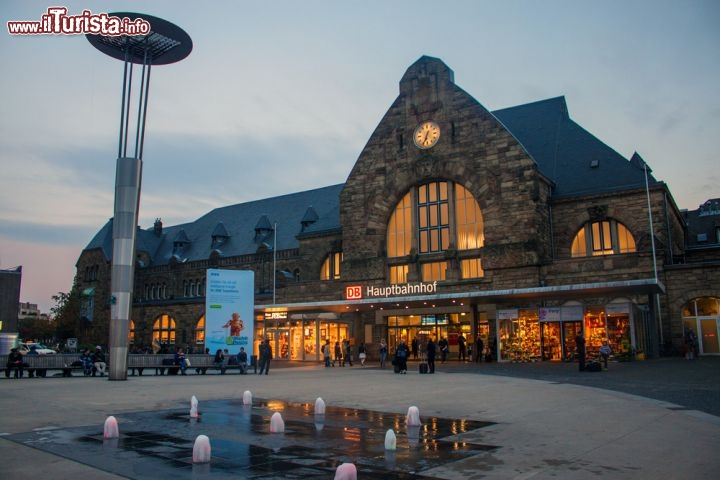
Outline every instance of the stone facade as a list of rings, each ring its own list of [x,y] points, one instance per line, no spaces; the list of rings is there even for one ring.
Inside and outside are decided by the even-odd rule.
[[[298,224],[293,247],[278,250],[274,257],[266,245],[231,256],[214,249],[206,258],[186,260],[174,255],[165,262],[148,250],[138,249],[133,312],[137,344],[150,344],[153,323],[161,314],[173,317],[177,325],[176,343],[191,343],[197,323],[204,313],[204,278],[207,268],[251,269],[255,272],[256,320],[269,308],[279,306],[300,315],[334,314],[337,321],[346,324],[353,341],[370,343],[390,332],[389,316],[404,314],[402,308],[420,315],[468,315],[464,321],[473,337],[480,334],[480,323],[488,323],[487,341],[497,341],[504,309],[536,309],[580,305],[586,308],[626,301],[639,343],[646,330],[651,338],[641,340],[649,353],[660,353],[659,341],[680,350],[683,340],[682,306],[696,297],[720,297],[720,244],[688,254],[686,221],[664,183],[653,180],[646,189],[644,163],[637,155],[628,161],[607,152],[598,166],[598,140],[583,131],[569,142],[577,150],[557,159],[548,154],[538,130],[553,136],[552,128],[542,125],[534,132],[523,126],[524,118],[489,111],[454,83],[453,72],[442,61],[424,56],[408,69],[400,81],[399,94],[372,134],[339,193],[337,224],[312,230]],[[402,258],[388,259],[387,246],[389,220],[400,200],[412,189],[436,179],[462,185],[476,200],[483,217],[483,246],[473,250],[457,252],[455,233],[450,229],[450,248],[420,257],[415,253]],[[397,263],[408,263],[408,282],[422,281],[421,264],[429,258],[448,262],[443,281],[438,282],[437,296],[419,299],[379,299],[384,308],[369,302],[352,302],[345,298],[345,286],[381,286],[389,284],[389,267]],[[625,226],[634,239],[635,249],[630,253],[580,257],[571,255],[572,240],[584,226],[607,219]],[[77,263],[80,290],[93,286],[96,299],[93,318],[98,336],[107,336],[110,258],[107,251],[97,248],[83,251]],[[419,149],[412,142],[416,126],[431,120],[440,127],[441,137],[433,148]],[[320,280],[320,269],[327,257],[342,252],[341,279]],[[464,279],[460,261],[475,256],[482,259],[483,276]],[[572,167],[569,160],[588,167],[569,180],[554,172]],[[602,183],[616,174],[633,178],[631,186]],[[558,113],[573,132],[563,101]],[[161,223],[152,230],[159,239],[164,235]],[[82,274],[98,264],[94,278]],[[273,288],[273,261],[279,275]],[[593,143],[586,151],[574,144]],[[412,238],[413,253],[418,251],[417,238]],[[195,285],[194,294],[188,295],[188,285]],[[653,215],[648,215],[648,195]]]

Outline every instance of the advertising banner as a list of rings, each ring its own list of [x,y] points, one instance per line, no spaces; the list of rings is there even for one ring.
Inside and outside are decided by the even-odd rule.
[[[254,316],[254,272],[249,270],[235,270],[207,269],[206,292],[205,343],[211,354],[218,349],[228,349],[229,354],[237,354],[242,346],[249,356],[253,354]]]

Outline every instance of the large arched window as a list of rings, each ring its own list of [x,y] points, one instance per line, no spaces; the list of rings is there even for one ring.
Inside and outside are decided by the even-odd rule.
[[[484,275],[477,250],[484,245],[484,228],[482,214],[478,203],[470,191],[462,185],[449,181],[432,181],[412,189],[399,201],[390,216],[386,240],[388,258],[398,258],[409,256],[413,251],[417,253],[420,264],[420,271],[423,281],[444,280],[449,262],[439,261],[436,254],[454,250],[458,253],[462,278],[476,278]],[[408,270],[408,265],[394,262],[389,268],[389,276],[392,283],[405,283]]]
[[[161,343],[174,344],[176,336],[176,324],[175,319],[166,314],[162,314],[156,318],[153,327],[153,339],[159,339]]]
[[[631,232],[622,224],[614,220],[605,220],[586,224],[578,231],[573,240],[571,248],[571,253],[572,257],[596,256],[631,253],[636,251],[636,246],[634,238]]]

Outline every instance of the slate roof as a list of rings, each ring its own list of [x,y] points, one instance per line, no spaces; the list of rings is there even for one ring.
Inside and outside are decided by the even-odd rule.
[[[339,198],[343,184],[321,188],[218,208],[190,223],[165,227],[159,237],[152,229],[138,231],[137,250],[149,252],[153,265],[167,264],[174,254],[179,261],[205,260],[214,249],[225,257],[256,253],[262,242],[271,249],[273,238],[272,227],[277,221],[277,250],[293,249],[299,246],[299,237],[321,233],[340,231]],[[643,160],[636,153],[630,161],[619,154],[570,119],[564,97],[557,97],[492,112],[523,146],[538,164],[539,171],[554,183],[553,198],[561,198],[645,187]],[[101,248],[107,259],[111,259],[112,241],[112,219],[96,235],[84,250]],[[212,236],[219,234],[224,237],[222,243],[213,245]],[[650,176],[651,185],[657,182]],[[178,246],[178,237],[184,244]]]
[[[641,158],[635,153],[632,163],[570,119],[564,96],[548,99],[492,112],[525,148],[537,163],[541,173],[554,182],[553,198],[596,194],[645,187],[645,177]],[[651,185],[657,182],[650,175],[649,181]]]
[[[273,227],[277,221],[277,251],[299,247],[298,236],[307,236],[339,230],[339,198],[343,183],[321,188],[218,208],[213,210],[192,222],[163,228],[161,236],[155,235],[154,228],[137,230],[137,250],[149,252],[153,265],[167,264],[174,254],[180,262],[208,259],[212,250],[217,250],[224,257],[256,253],[263,241],[270,250],[273,246]],[[107,259],[111,259],[112,245],[112,218],[102,228],[88,244],[84,250],[101,249]],[[227,234],[225,242],[217,248],[213,246],[211,232],[223,232]],[[309,224],[306,213],[311,207],[318,218]],[[181,249],[177,243],[184,243]],[[303,219],[306,225],[303,230]]]

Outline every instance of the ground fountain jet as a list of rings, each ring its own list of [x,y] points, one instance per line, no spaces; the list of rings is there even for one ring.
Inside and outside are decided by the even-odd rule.
[[[243,394],[243,405],[250,406],[252,405],[252,393],[248,390],[246,390]]]
[[[351,463],[342,463],[336,470],[334,480],[357,480],[357,470],[355,465]]]
[[[283,433],[285,430],[284,420],[279,412],[275,412],[271,417],[270,428],[270,433]]]
[[[199,414],[198,409],[198,402],[197,398],[193,395],[191,398],[191,402],[190,415],[191,418],[198,418]]]
[[[194,464],[198,463],[200,464],[205,463],[209,463],[211,459],[211,447],[209,438],[205,435],[198,435],[194,443],[193,449],[192,460]]]
[[[414,406],[410,406],[407,413],[406,418],[406,426],[421,426],[420,416],[418,407]]]
[[[119,438],[119,433],[118,422],[114,416],[108,416],[104,424],[103,435],[103,439],[110,439]]]
[[[393,451],[397,449],[397,441],[395,433],[392,429],[388,429],[386,433],[385,440],[385,450],[389,450]]]
[[[315,415],[324,415],[325,413],[326,406],[324,400],[320,397],[318,397],[315,402]]]

